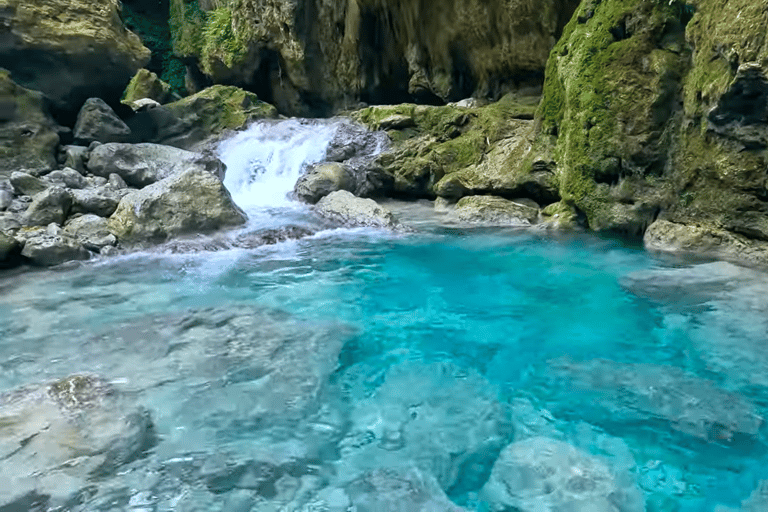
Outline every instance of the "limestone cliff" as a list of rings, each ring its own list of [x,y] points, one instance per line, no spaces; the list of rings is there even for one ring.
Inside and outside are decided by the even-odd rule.
[[[556,165],[560,193],[565,201],[585,213],[590,227],[641,235],[657,218],[702,229],[730,238],[768,241],[768,53],[768,0],[702,0],[690,3],[649,0],[587,0],[581,5],[549,58],[543,99],[537,114],[537,153],[550,155]]]
[[[191,79],[199,69],[198,82],[232,83],[250,88],[285,112],[296,114],[322,114],[363,101],[371,103],[397,103],[414,100],[424,103],[440,103],[473,95],[497,97],[515,88],[540,86],[547,55],[578,2],[574,0],[343,0],[171,0],[171,26],[176,54],[184,58],[192,70]]]

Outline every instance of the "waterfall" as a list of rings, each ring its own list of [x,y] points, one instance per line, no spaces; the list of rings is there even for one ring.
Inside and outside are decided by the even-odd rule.
[[[332,121],[297,119],[278,121],[261,121],[253,124],[247,129],[220,143],[217,153],[219,158],[227,165],[227,171],[224,183],[238,205],[250,213],[266,209],[292,206],[290,195],[297,180],[310,165],[325,160],[327,149],[338,129],[345,121]]]

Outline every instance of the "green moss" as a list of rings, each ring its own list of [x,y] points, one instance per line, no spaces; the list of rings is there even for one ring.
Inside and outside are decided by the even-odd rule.
[[[212,75],[214,71],[210,68],[217,59],[230,69],[239,63],[247,54],[246,42],[240,39],[235,32],[233,24],[232,12],[227,8],[221,7],[207,13],[207,18],[203,33],[202,59],[204,71]]]
[[[199,55],[202,49],[204,41],[203,34],[207,19],[205,13],[200,9],[198,0],[170,0],[169,26],[172,39],[173,50],[175,55],[182,58],[195,57]]]

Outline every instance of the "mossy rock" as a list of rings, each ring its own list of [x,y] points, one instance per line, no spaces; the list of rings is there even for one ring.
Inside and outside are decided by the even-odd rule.
[[[59,141],[56,124],[48,113],[41,93],[23,88],[14,82],[7,71],[0,69],[0,177],[10,176],[13,171],[23,170],[36,174],[54,169],[57,165],[55,156]]]
[[[122,102],[130,106],[135,101],[146,98],[151,99],[161,104],[163,104],[181,99],[180,97],[172,92],[170,85],[160,80],[156,74],[145,69],[141,69],[134,76],[125,91],[123,97]]]

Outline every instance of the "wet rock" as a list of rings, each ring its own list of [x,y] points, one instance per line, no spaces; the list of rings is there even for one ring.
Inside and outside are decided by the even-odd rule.
[[[94,214],[103,217],[110,217],[115,211],[120,201],[129,191],[126,189],[116,190],[104,187],[70,191],[72,200],[71,214]]]
[[[78,146],[68,145],[63,148],[64,157],[63,160],[63,166],[74,169],[82,174],[85,174],[85,166],[84,161],[88,153],[88,148],[84,146]]]
[[[752,493],[748,499],[742,503],[742,512],[761,512],[768,509],[768,480],[761,480],[756,488]]]
[[[510,226],[529,226],[538,222],[539,212],[538,208],[522,202],[517,202],[494,196],[467,196],[458,201],[455,208],[447,215],[445,220],[449,222],[469,223],[483,225]]]
[[[69,220],[64,227],[64,233],[74,238],[90,251],[98,252],[105,247],[116,245],[117,241],[116,237],[109,232],[106,219],[92,214],[86,214]]]
[[[53,185],[73,189],[82,189],[88,186],[86,179],[80,173],[73,169],[69,168],[58,171],[53,171],[45,176],[45,180]]]
[[[209,232],[246,223],[246,216],[234,203],[229,193],[220,180],[211,173],[199,168],[193,168],[164,179],[139,191],[131,192],[121,200],[116,211],[109,219],[109,229],[121,243],[160,242],[179,235]]]
[[[21,245],[16,239],[4,233],[0,230],[0,268],[4,267],[13,266],[18,260],[18,256],[21,250]]]
[[[342,225],[350,227],[367,227],[393,229],[400,229],[404,228],[391,212],[371,199],[358,198],[349,192],[343,190],[334,192],[322,198],[315,207],[315,211],[322,216]]]
[[[7,0],[5,22],[8,27],[8,39],[0,51],[0,62],[26,87],[41,91],[57,109],[73,116],[88,98],[99,97],[112,104],[118,103],[126,84],[135,73],[150,60],[150,51],[142,45],[138,37],[124,28],[121,16],[121,3],[117,0],[107,0],[96,5],[84,0],[40,0],[30,4],[24,0]]]
[[[76,239],[66,234],[53,232],[43,229],[39,229],[25,233],[19,233],[25,240],[21,255],[28,259],[31,264],[39,266],[55,266],[69,261],[90,259],[91,255]]]
[[[325,163],[313,166],[303,175],[299,179],[296,184],[294,190],[295,195],[301,200],[311,204],[315,204],[322,198],[335,191],[344,190],[354,193],[355,187],[355,179],[347,168],[342,163]]]
[[[29,226],[45,226],[51,223],[63,224],[69,213],[72,205],[72,196],[69,191],[63,188],[54,186],[43,191],[35,195],[29,207],[24,214],[24,223]]]
[[[342,480],[354,477],[350,472],[414,464],[422,471],[435,477],[443,489],[452,489],[459,493],[480,488],[488,475],[498,452],[506,443],[513,429],[508,409],[497,400],[498,394],[488,381],[475,372],[467,372],[447,363],[405,363],[392,367],[383,377],[383,384],[368,397],[356,397],[356,405],[350,416],[351,424],[348,434],[340,443],[341,459],[337,471]],[[344,387],[355,390],[357,372],[350,372]]]
[[[0,395],[0,424],[4,425],[0,433],[0,508],[10,503],[22,503],[34,494],[51,501],[50,506],[61,505],[86,486],[95,484],[99,477],[112,473],[119,467],[140,457],[154,442],[152,423],[147,413],[129,402],[125,397],[104,380],[91,375],[74,375],[48,384],[20,388]]]
[[[74,130],[75,144],[86,146],[95,141],[103,143],[118,142],[128,142],[131,137],[131,130],[101,98],[90,98],[85,103],[79,113]]]
[[[291,240],[297,240],[315,234],[312,230],[298,226],[288,226],[275,229],[262,230],[243,234],[233,238],[223,234],[222,236],[210,235],[173,240],[163,244],[157,248],[161,252],[182,253],[206,251],[214,252],[236,248],[247,249],[252,249],[267,245],[271,245]]]
[[[754,446],[760,444],[764,419],[756,407],[740,395],[719,389],[714,383],[687,373],[674,367],[648,364],[623,364],[605,360],[595,360],[584,362],[558,360],[550,363],[549,373],[545,376],[546,381],[559,396],[559,402],[571,409],[577,408],[585,421],[608,427],[612,425],[638,425],[662,422],[666,428],[678,432],[677,442],[690,443],[691,438],[708,443],[716,443],[726,446]],[[550,408],[555,415],[559,414],[559,405],[553,403]]]
[[[325,160],[329,162],[344,162],[354,157],[373,156],[387,149],[390,143],[389,137],[385,133],[380,131],[372,132],[361,125],[347,122],[339,125],[334,135],[327,148]]]
[[[32,196],[46,190],[50,185],[41,179],[31,175],[30,173],[16,171],[11,174],[10,178],[10,182],[16,195],[25,195]]]
[[[483,499],[491,503],[492,510],[501,511],[513,509],[518,510],[614,512],[642,512],[644,507],[626,499],[624,492],[617,484],[608,466],[600,460],[566,443],[545,437],[535,437],[514,443],[503,449],[482,492]]]
[[[56,167],[56,148],[59,143],[59,136],[56,129],[56,124],[48,113],[41,93],[21,87],[12,81],[8,72],[0,69],[0,156],[0,177],[6,176],[17,170],[27,170],[33,173],[46,172]],[[0,59],[5,68],[8,61]],[[0,49],[0,58],[4,50]]]
[[[215,157],[187,151],[173,147],[147,143],[139,144],[129,144],[111,143],[100,145],[91,151],[87,165],[89,171],[98,176],[106,178],[113,173],[121,177],[128,185],[140,188],[150,185],[170,176],[191,170],[197,170],[206,171],[221,180],[224,176],[225,168],[222,162]]]

